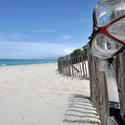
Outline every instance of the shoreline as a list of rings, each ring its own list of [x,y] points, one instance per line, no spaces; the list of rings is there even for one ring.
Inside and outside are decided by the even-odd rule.
[[[57,62],[46,62],[48,63],[44,63],[32,64],[23,64],[11,65],[0,65],[0,67],[12,67],[15,66],[13,67],[18,66],[23,66],[36,65],[49,64],[57,64]]]
[[[20,65],[27,65],[38,64],[51,63],[56,63],[57,61],[57,59],[0,59],[0,66],[11,66],[15,65],[13,66]]]

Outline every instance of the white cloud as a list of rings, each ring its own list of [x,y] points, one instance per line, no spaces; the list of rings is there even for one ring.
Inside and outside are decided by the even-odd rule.
[[[0,33],[0,40],[4,40],[5,38],[4,39],[4,34]]]
[[[71,38],[73,36],[67,35],[62,35],[61,37],[62,39],[67,40]]]
[[[15,38],[13,39],[22,38],[31,38],[31,36],[26,34],[13,33],[11,33],[10,35],[9,33],[9,38],[13,38],[11,39]]]
[[[37,30],[32,30],[32,32],[40,33],[44,33],[55,32],[53,30],[45,29],[41,29]]]
[[[63,42],[65,43],[57,42],[57,40],[56,39],[56,43],[53,41],[25,41],[21,40],[20,38],[25,38],[25,40],[29,37],[31,37],[26,34],[10,33],[12,34],[1,34],[0,32],[0,58],[23,58],[25,59],[38,58],[36,59],[41,58],[54,57],[58,57],[70,54],[75,48],[74,47],[78,48],[79,45],[75,45],[70,43]],[[72,37],[68,35],[64,35],[63,38],[64,39],[68,39]],[[18,40],[19,39],[19,42]]]
[[[58,43],[54,43],[48,42],[48,43],[44,41],[45,42],[40,41],[42,42],[31,42],[19,41],[21,42],[13,41],[0,41],[0,58],[41,58],[54,57],[58,57],[66,55],[70,53],[71,51],[71,49],[65,49],[68,48],[72,47],[68,44]]]
[[[73,52],[74,49],[64,49],[64,54],[67,55],[68,55]]]
[[[24,39],[29,39],[33,37],[27,34],[23,34],[15,33],[10,33],[6,34],[0,33],[0,41],[4,41],[13,40],[17,39],[16,40],[18,39],[19,40],[23,38],[23,39],[26,38]]]

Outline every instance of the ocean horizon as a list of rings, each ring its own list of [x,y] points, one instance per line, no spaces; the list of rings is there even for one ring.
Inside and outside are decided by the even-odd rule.
[[[0,66],[5,66],[18,65],[22,65],[35,64],[49,63],[56,63],[57,61],[57,59],[0,59]]]

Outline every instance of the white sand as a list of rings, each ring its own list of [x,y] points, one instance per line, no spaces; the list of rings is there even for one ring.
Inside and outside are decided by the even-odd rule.
[[[70,77],[68,77],[58,74],[57,69],[57,65],[56,63],[50,64],[52,63],[48,64],[27,65],[21,66],[6,66],[0,67],[0,125],[64,125],[63,121],[64,119],[64,115],[66,111],[67,108],[68,98],[71,94],[81,94],[87,96],[89,96],[89,81],[87,80],[73,79]]]

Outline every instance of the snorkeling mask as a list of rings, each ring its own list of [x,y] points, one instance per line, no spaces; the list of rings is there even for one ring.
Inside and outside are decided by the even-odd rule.
[[[125,0],[103,0],[97,4],[94,10],[93,15],[93,30],[91,42],[91,50],[92,54],[93,54],[98,57],[104,59],[112,58],[114,56],[122,50],[123,50],[125,43]]]

